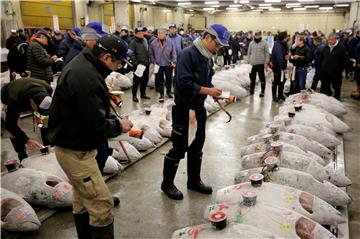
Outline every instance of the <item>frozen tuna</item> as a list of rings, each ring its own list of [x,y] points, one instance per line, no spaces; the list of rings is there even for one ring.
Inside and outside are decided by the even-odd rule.
[[[124,169],[124,168],[116,159],[111,156],[109,156],[106,161],[105,166],[103,170],[104,173],[111,174],[120,174]]]
[[[30,168],[45,172],[52,174],[61,178],[65,181],[68,182],[69,180],[65,173],[59,164],[56,158],[55,153],[51,152],[48,154],[42,155],[32,156],[21,161],[22,166],[26,168]]]
[[[142,156],[138,150],[136,148],[126,141],[121,141],[122,145],[123,145],[124,149],[121,146],[119,142],[120,141],[109,141],[109,146],[114,149],[113,152],[112,157],[121,162],[127,161],[129,160],[131,161],[136,160],[141,158]],[[126,154],[124,151],[125,148],[126,152]]]
[[[113,90],[117,90],[126,89],[130,88],[132,85],[132,81],[128,77],[117,72],[112,72],[111,74],[106,77],[105,81],[108,87],[109,87]]]
[[[144,134],[143,136],[150,140],[153,144],[157,144],[161,143],[163,139],[159,132],[154,128],[151,127],[147,125],[143,125],[141,128],[142,131],[143,129]]]
[[[301,171],[285,168],[278,168],[277,170],[269,172],[264,172],[266,180],[275,183],[292,187],[296,188],[300,190],[305,191],[317,196],[332,205],[337,206],[345,205],[351,203],[351,199],[347,193],[341,189],[331,183],[326,181],[320,182],[311,175],[307,173]],[[249,176],[255,173],[261,173],[263,168],[262,167],[242,171],[235,176],[235,183],[241,183],[249,181]]]
[[[337,238],[332,233],[318,223],[292,210],[276,207],[271,204],[256,203],[254,206],[246,206],[237,202],[228,203],[214,204],[207,207],[204,214],[204,219],[208,219],[213,215],[226,213],[228,221],[248,224],[256,227],[262,230],[268,230],[275,234],[281,238],[293,238],[333,239]]]
[[[248,169],[257,167],[261,166],[265,166],[265,160],[270,157],[277,157],[279,166],[292,169],[301,171],[306,172],[312,175],[313,177],[321,182],[326,180],[332,183],[337,186],[343,187],[351,185],[351,180],[344,175],[338,172],[330,167],[325,167],[321,165],[311,158],[293,152],[281,151],[277,153],[273,151],[262,153],[258,153],[247,155],[242,157],[241,162],[243,169]]]
[[[151,148],[154,148],[155,146],[150,140],[143,136],[141,139],[135,137],[131,137],[127,135],[123,134],[119,136],[118,137],[109,139],[109,141],[116,141],[114,142],[122,141],[126,141],[140,151],[145,151]]]
[[[33,169],[29,168],[20,168],[15,171],[2,173],[2,187],[17,194],[30,204],[48,207],[52,208],[57,207],[66,207],[72,205],[72,186],[66,182],[62,179],[54,175],[48,173]]]
[[[270,183],[264,183],[259,187],[253,187],[250,182],[230,186],[217,191],[215,199],[217,203],[243,202],[243,194],[250,192],[255,192],[257,197],[255,201],[262,203],[273,205],[295,211],[317,222],[322,225],[337,225],[345,222],[345,219],[337,209],[318,197],[303,191],[290,187],[282,185]]]
[[[229,223],[225,228],[221,230],[217,230],[210,224],[204,224],[193,226],[188,227],[181,229],[175,231],[172,236],[172,239],[207,239],[214,238],[212,239],[225,238],[231,238],[248,239],[252,238],[271,239],[278,238],[278,236],[273,233],[268,232],[247,224]]]
[[[32,207],[24,200],[16,194],[1,187],[1,228],[10,231],[21,231],[21,232],[38,230],[41,225],[41,223]]]

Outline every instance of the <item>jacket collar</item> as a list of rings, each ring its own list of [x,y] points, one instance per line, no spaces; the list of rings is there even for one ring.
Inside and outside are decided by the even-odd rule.
[[[113,71],[109,69],[105,64],[95,57],[95,56],[92,52],[92,50],[86,47],[85,47],[82,54],[83,54],[86,59],[94,65],[98,71],[104,78],[108,76],[108,75]]]

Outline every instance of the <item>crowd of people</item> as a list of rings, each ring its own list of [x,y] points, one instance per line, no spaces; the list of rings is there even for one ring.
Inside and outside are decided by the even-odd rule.
[[[161,189],[170,199],[181,200],[184,194],[173,184],[180,160],[187,154],[188,176],[187,188],[203,194],[212,194],[212,188],[202,182],[200,174],[205,136],[206,112],[203,102],[208,95],[217,100],[222,91],[211,84],[215,64],[224,66],[246,60],[252,67],[250,74],[250,95],[254,94],[257,74],[260,80],[260,97],[264,97],[266,86],[265,71],[271,68],[273,73],[272,88],[272,97],[274,102],[284,100],[286,94],[293,94],[305,89],[305,83],[310,68],[314,68],[315,72],[311,88],[317,90],[318,81],[322,82],[320,92],[340,98],[341,87],[344,71],[346,77],[353,76],[356,80],[358,88],[353,94],[358,98],[360,93],[360,32],[333,32],[326,37],[320,31],[311,33],[307,31],[296,33],[291,37],[286,31],[274,33],[257,30],[253,32],[229,32],[222,24],[214,24],[202,32],[193,31],[186,33],[174,24],[157,29],[138,27],[131,31],[126,27],[120,25],[111,35],[100,22],[91,22],[81,30],[77,28],[67,30],[65,34],[47,28],[41,29],[28,38],[24,35],[23,31],[13,31],[5,44],[9,50],[8,64],[12,81],[1,88],[1,100],[7,107],[5,126],[11,135],[11,141],[20,160],[27,158],[26,147],[38,149],[48,144],[55,146],[55,153],[58,161],[74,187],[73,210],[76,228],[79,238],[113,238],[113,220],[112,209],[119,201],[112,197],[101,175],[106,160],[112,152],[108,145],[108,139],[130,131],[134,125],[127,119],[121,119],[110,112],[109,90],[104,79],[113,71],[124,73],[133,72],[132,101],[138,103],[137,91],[140,86],[140,99],[145,101],[151,99],[146,92],[150,75],[155,75],[155,86],[160,102],[164,102],[165,92],[168,98],[174,98],[175,104],[172,109],[173,130],[171,135],[173,146],[165,156]],[[20,113],[29,110],[33,111],[35,118],[41,119],[42,143],[28,137],[20,128],[17,123]],[[192,143],[188,144],[189,114],[190,109],[194,110],[197,123],[196,135]],[[53,80],[53,74],[61,71],[54,92],[50,85]],[[284,87],[287,77],[291,82],[290,92],[284,93]],[[21,75],[22,79],[16,79],[16,73]]]

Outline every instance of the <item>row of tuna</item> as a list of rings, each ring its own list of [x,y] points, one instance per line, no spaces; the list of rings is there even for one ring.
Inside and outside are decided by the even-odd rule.
[[[53,208],[60,207],[67,207],[71,206],[72,198],[72,188],[66,175],[58,163],[55,154],[51,149],[49,154],[41,155],[35,155],[25,159],[21,163],[21,167],[14,171],[2,173],[1,180],[2,189],[1,194],[2,218],[2,228],[11,231],[28,231],[37,230],[41,224],[35,212],[30,205]],[[145,151],[155,147],[163,142],[163,139],[171,136],[172,127],[171,124],[171,108],[174,102],[169,100],[162,104],[155,104],[150,107],[150,114],[146,114],[144,110],[135,111],[127,116],[134,124],[134,129],[139,129],[143,131],[143,137],[139,138],[122,135],[116,138],[109,139],[109,145],[114,149],[112,155],[108,157],[104,169],[104,173],[113,174],[120,173],[124,168],[120,162],[135,161],[142,157],[141,151]],[[131,80],[126,76],[113,72],[106,79],[106,84],[113,90],[118,90],[131,87]],[[206,101],[206,108],[210,114],[220,108],[210,96]],[[191,113],[190,118],[190,123],[194,125],[194,117]],[[231,93],[237,93],[232,90]]]
[[[304,91],[288,98],[279,110],[279,115],[256,135],[248,137],[248,145],[241,148],[241,161],[242,169],[235,177],[235,184],[217,191],[214,197],[214,203],[206,207],[203,217],[211,223],[188,227],[173,232],[172,238],[300,238],[305,239],[326,238],[337,238],[322,225],[336,226],[347,221],[334,206],[344,206],[352,202],[350,197],[341,187],[351,186],[351,180],[329,165],[336,155],[334,148],[341,144],[340,134],[348,132],[352,129],[338,117],[346,113],[346,108],[342,103],[324,95],[308,91]],[[226,221],[227,225],[224,229],[220,230],[223,226],[218,218],[225,218],[222,222]],[[329,111],[328,102],[335,106]],[[257,176],[260,181],[253,181]]]

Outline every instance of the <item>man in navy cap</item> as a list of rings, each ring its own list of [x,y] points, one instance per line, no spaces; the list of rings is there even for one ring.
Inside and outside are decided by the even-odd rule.
[[[13,146],[18,155],[19,160],[21,160],[28,157],[25,147],[26,146],[32,149],[39,149],[45,146],[34,139],[28,137],[20,128],[17,123],[20,117],[20,113],[31,110],[36,111],[36,116],[43,115],[41,116],[46,116],[51,103],[52,98],[51,97],[52,89],[49,84],[42,80],[31,78],[22,78],[13,81],[3,86],[1,90],[1,100],[3,104],[7,105],[5,123],[5,127],[9,132],[11,134],[10,139]],[[45,127],[41,127],[41,134],[43,142],[46,146],[48,144],[46,138],[46,131]]]
[[[176,54],[179,55],[179,54],[182,50],[184,47],[183,39],[182,36],[177,33],[177,29],[175,24],[170,24],[169,27],[169,37],[173,45],[176,50]]]
[[[113,198],[102,177],[96,161],[97,149],[109,138],[128,132],[132,127],[131,121],[124,119],[120,119],[110,113],[110,105],[108,89],[105,83],[105,77],[118,68],[119,64],[127,58],[127,43],[115,36],[104,36],[98,40],[97,44],[92,49],[86,48],[65,67],[58,81],[50,111],[49,119],[48,138],[55,146],[55,152],[57,159],[73,186],[73,211],[78,238],[86,238],[109,239],[114,238],[113,227]]]
[[[161,189],[170,199],[181,200],[184,195],[178,190],[174,184],[174,179],[180,161],[184,156],[187,151],[187,167],[188,177],[187,188],[205,194],[212,194],[212,188],[204,184],[200,177],[200,173],[202,161],[202,151],[205,139],[205,135],[206,111],[204,105],[205,98],[209,95],[216,99],[222,94],[222,90],[214,87],[211,82],[214,73],[212,56],[224,46],[228,46],[229,42],[230,34],[226,28],[220,24],[213,24],[205,32],[201,38],[197,38],[190,47],[184,49],[180,54],[177,60],[177,66],[175,72],[174,86],[175,100],[175,104],[172,109],[173,128],[172,137],[173,148],[166,154],[164,161],[163,176],[163,181],[161,185]],[[190,108],[195,111],[197,123],[197,129],[194,141],[188,147],[189,113]]]

